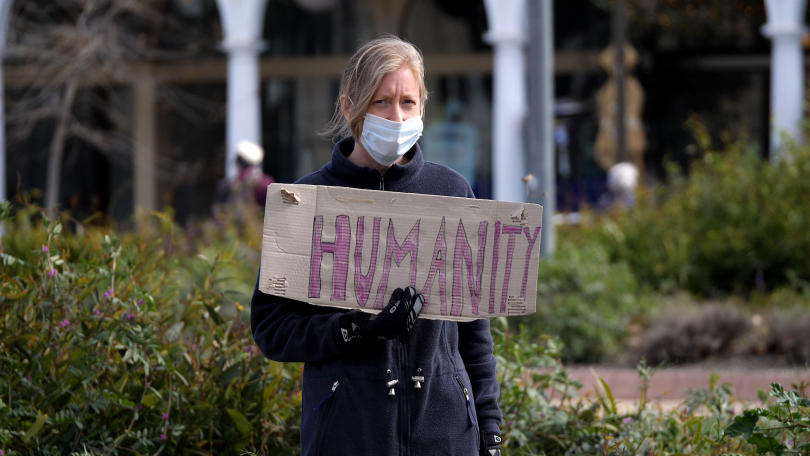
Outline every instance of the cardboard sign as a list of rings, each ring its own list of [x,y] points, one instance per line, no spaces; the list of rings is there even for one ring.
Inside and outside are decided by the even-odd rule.
[[[361,310],[375,313],[386,306],[393,290],[411,285],[426,297],[420,318],[466,321],[475,319],[528,314],[535,310],[542,212],[540,205],[308,185],[273,184],[268,187],[264,228],[259,288],[262,292],[319,305]]]

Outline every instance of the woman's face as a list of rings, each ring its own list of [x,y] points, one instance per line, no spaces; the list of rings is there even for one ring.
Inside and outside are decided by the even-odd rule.
[[[421,115],[419,84],[411,69],[406,64],[398,70],[385,74],[373,95],[366,112],[392,121],[401,122]]]

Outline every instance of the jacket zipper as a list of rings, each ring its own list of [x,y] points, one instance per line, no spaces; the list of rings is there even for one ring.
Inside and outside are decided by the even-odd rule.
[[[408,392],[408,388],[404,387],[400,389],[402,392],[400,405],[401,415],[400,419],[401,423],[403,445],[400,450],[400,454],[405,455],[410,455],[409,444],[409,429]],[[403,336],[397,338],[398,342],[400,355],[400,372],[406,372],[407,366],[407,354]]]
[[[466,400],[466,404],[468,415],[473,426],[477,428],[478,426],[476,421],[472,412],[472,407],[469,395],[468,390],[464,385],[462,381],[458,375],[456,375],[455,378],[463,392],[464,396]]]
[[[316,433],[314,454],[318,455],[321,454],[320,449],[325,427],[324,425],[329,413],[331,409],[332,401],[330,400],[333,396],[340,383],[339,381],[335,381],[333,384],[330,392],[318,405],[313,408],[313,411],[317,411],[323,407],[324,409],[318,424],[318,429]]]

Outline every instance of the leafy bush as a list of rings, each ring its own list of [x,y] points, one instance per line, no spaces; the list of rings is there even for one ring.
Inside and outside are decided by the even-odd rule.
[[[114,235],[76,225],[76,234],[66,232],[67,217],[52,221],[41,217],[35,207],[6,220],[0,274],[0,314],[3,326],[0,344],[0,447],[7,447],[5,454],[67,454],[80,451],[91,454],[234,454],[248,447],[270,454],[293,454],[298,450],[301,368],[297,365],[281,365],[265,360],[253,343],[242,305],[234,299],[244,295],[226,289],[230,281],[222,276],[232,272],[240,251],[236,246],[219,250],[219,254],[188,258],[172,253],[178,242],[172,222],[155,218],[122,241]],[[3,215],[9,215],[8,203],[3,203]]]
[[[803,389],[796,391],[785,391],[782,385],[772,382],[770,395],[774,398],[776,403],[769,407],[746,410],[743,415],[735,418],[733,423],[725,431],[725,435],[732,437],[737,437],[755,446],[757,454],[773,454],[779,456],[785,454],[807,454],[810,450],[810,401],[804,395]],[[808,386],[804,384],[802,388]]]
[[[5,232],[0,250],[0,320],[0,447],[5,455],[42,454],[295,454],[300,450],[298,427],[300,421],[302,366],[265,361],[252,342],[243,305],[254,278],[238,260],[256,255],[256,247],[236,243],[238,228],[227,226],[209,232],[204,224],[195,236],[181,232],[168,218],[158,214],[125,236],[89,228],[63,217],[53,221],[41,216],[36,208],[21,210],[10,220],[7,203],[0,206]],[[578,397],[580,385],[568,377],[561,358],[564,348],[558,339],[534,335],[525,327],[515,330],[504,318],[493,321],[492,330],[498,362],[505,454],[586,455],[696,455],[751,454],[761,449],[784,455],[802,443],[807,401],[795,396],[755,412],[761,428],[745,414],[744,430],[722,432],[733,420],[732,389],[712,378],[708,388],[694,392],[681,408],[666,413],[647,401],[643,387],[636,410],[621,411],[604,381],[597,400]],[[604,300],[598,306],[623,308],[624,315],[632,315],[645,294],[624,265],[610,265],[599,249],[572,251],[544,265],[549,282],[540,292],[556,297],[568,293],[584,302],[626,293],[624,300]],[[780,434],[765,421],[782,419],[789,432]],[[639,373],[648,382],[654,370],[641,363]]]
[[[810,230],[810,197],[810,145],[792,149],[785,160],[773,165],[761,159],[753,146],[742,142],[729,143],[723,151],[710,151],[710,142],[702,132],[697,138],[707,152],[691,166],[688,180],[677,176],[677,172],[671,172],[669,186],[640,197],[634,208],[586,229],[607,248],[612,262],[629,265],[634,275],[643,283],[667,292],[681,288],[704,296],[772,290],[778,287],[810,282]]]
[[[577,245],[574,238],[561,236],[561,242],[555,257],[541,260],[538,277],[538,297],[536,313],[530,316],[513,319],[514,325],[525,324],[528,331],[536,337],[546,334],[558,337],[562,342],[561,356],[564,362],[594,363],[617,359],[623,352],[629,326],[640,320],[655,305],[649,293],[638,281],[626,263],[610,261],[607,250],[600,244],[593,242]]]
[[[498,371],[501,388],[500,404],[503,414],[504,455],[541,455],[552,456],[589,455],[620,456],[665,455],[697,455],[718,456],[733,453],[752,453],[752,446],[744,440],[724,437],[723,429],[731,423],[734,415],[731,385],[719,383],[717,376],[711,378],[707,387],[693,392],[675,411],[664,411],[646,399],[646,388],[655,371],[643,362],[637,366],[644,383],[635,410],[622,411],[611,393],[610,386],[597,376],[601,388],[596,401],[579,397],[580,384],[569,378],[559,358],[559,342],[545,337],[540,344],[532,344],[524,331],[512,333],[507,322],[501,319],[493,324],[493,335],[498,355]]]

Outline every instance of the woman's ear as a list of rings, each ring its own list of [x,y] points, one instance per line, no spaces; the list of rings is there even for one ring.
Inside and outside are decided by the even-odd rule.
[[[347,123],[350,123],[351,117],[351,104],[349,100],[347,95],[344,94],[340,96],[341,110],[344,117]]]

